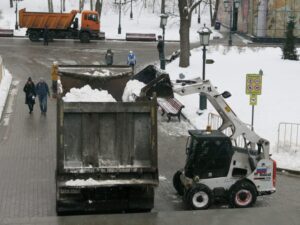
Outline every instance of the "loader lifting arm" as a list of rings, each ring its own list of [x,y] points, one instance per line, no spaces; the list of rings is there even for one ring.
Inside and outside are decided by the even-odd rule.
[[[209,80],[201,81],[193,84],[185,85],[183,81],[182,85],[172,87],[173,91],[178,94],[183,96],[191,94],[200,93],[204,94],[219,114],[223,120],[222,124],[218,130],[223,131],[227,128],[231,128],[232,132],[231,139],[236,140],[240,135],[249,142],[246,144],[251,146],[251,149],[255,149],[256,144],[257,146],[259,156],[261,153],[261,147],[263,150],[264,158],[267,159],[269,158],[269,141],[262,138],[249,128],[245,123],[240,120],[226,102],[222,95],[217,90],[211,83]]]

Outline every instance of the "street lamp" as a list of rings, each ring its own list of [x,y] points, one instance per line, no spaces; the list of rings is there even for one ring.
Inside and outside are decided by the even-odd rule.
[[[118,34],[121,34],[121,9],[122,5],[126,3],[126,0],[123,4],[122,1],[123,0],[119,0],[119,3],[117,3],[115,0],[115,4],[118,4],[119,5],[119,21],[118,30]]]
[[[18,12],[18,2],[23,0],[14,0],[16,3],[15,14],[16,12],[16,18],[15,29],[17,30],[19,26],[18,25],[18,16],[17,18]]]
[[[204,27],[200,30],[198,32],[200,40],[200,45],[203,46],[203,60],[202,65],[203,63],[202,70],[202,81],[206,80],[205,79],[205,74],[206,56],[206,46],[208,46],[209,45],[210,35],[212,33],[210,29],[205,26],[205,24],[204,23]],[[207,100],[205,95],[200,93],[199,96],[200,99],[199,104],[199,108],[200,110],[204,110],[207,109]]]
[[[229,30],[229,36],[228,45],[231,46],[232,46],[232,25],[233,21],[232,21],[234,9],[237,8],[239,8],[240,2],[240,0],[224,0],[224,5],[225,11],[230,13],[230,17]],[[230,10],[226,10],[229,8],[230,8]]]
[[[168,15],[166,14],[161,14],[160,19],[161,17],[160,26],[162,28],[163,32],[163,47],[161,61],[161,69],[163,69],[164,71],[165,67],[165,61],[164,46],[165,42],[164,44],[165,40],[165,27],[167,23]]]

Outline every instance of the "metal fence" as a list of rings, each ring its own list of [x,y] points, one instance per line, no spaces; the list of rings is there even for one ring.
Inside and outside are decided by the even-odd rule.
[[[296,123],[291,123],[281,122],[278,127],[278,131],[277,148],[277,152],[285,152],[296,152],[300,150],[300,124]]]

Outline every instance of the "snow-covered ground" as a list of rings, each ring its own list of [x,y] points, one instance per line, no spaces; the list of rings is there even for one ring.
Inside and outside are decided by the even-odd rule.
[[[6,100],[9,90],[12,80],[12,76],[9,72],[8,70],[0,68],[0,69],[4,71],[2,71],[2,80],[0,80],[0,119],[1,119],[3,111],[6,101]]]

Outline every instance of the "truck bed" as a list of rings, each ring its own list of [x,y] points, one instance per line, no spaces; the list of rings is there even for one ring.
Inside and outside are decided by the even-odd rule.
[[[37,29],[43,29],[47,26],[49,30],[53,29],[64,30],[68,29],[71,25],[78,11],[74,10],[73,10],[69,13],[56,13],[34,12],[26,12],[26,8],[19,10],[19,24],[21,28],[26,27],[24,28]]]

